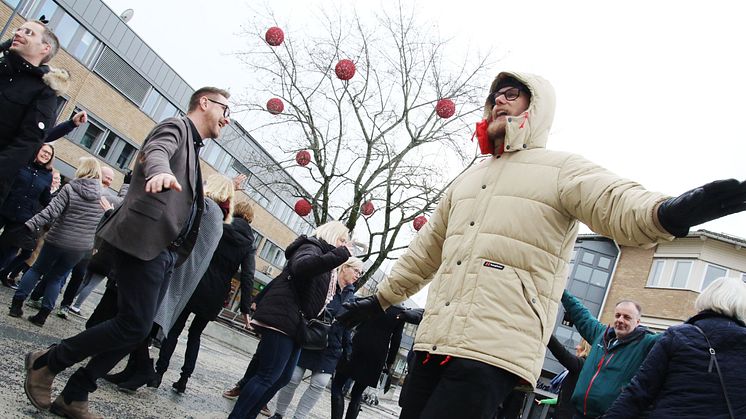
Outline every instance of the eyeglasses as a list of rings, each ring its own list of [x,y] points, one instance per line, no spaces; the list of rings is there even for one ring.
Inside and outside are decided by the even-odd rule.
[[[507,101],[513,101],[517,99],[520,95],[520,89],[516,87],[511,87],[498,91],[492,92],[488,97],[489,102],[493,105],[495,104],[498,97],[503,95]]]
[[[230,110],[229,106],[218,101],[217,101],[207,98],[207,100],[216,104],[220,105],[223,109],[223,116],[226,118],[230,117]]]

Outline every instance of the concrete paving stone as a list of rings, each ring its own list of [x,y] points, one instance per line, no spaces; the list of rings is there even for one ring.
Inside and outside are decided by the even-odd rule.
[[[180,339],[162,383],[159,389],[143,388],[133,395],[119,392],[114,385],[99,379],[99,389],[90,396],[90,409],[109,418],[191,418],[207,419],[227,417],[235,402],[222,397],[222,392],[232,386],[242,375],[256,347],[257,340],[220,324],[212,323],[202,338],[200,354],[195,372],[190,379],[185,393],[181,396],[171,390],[171,384],[178,379],[186,345],[186,328]],[[11,418],[44,418],[57,417],[50,413],[37,411],[28,401],[23,390],[23,357],[27,352],[48,346],[83,330],[86,319],[69,315],[67,320],[58,318],[53,311],[44,327],[40,328],[28,321],[27,317],[37,311],[24,306],[24,318],[12,318],[6,314],[14,291],[0,285],[0,374],[0,419]],[[398,418],[399,409],[394,400],[381,400],[381,405],[374,407],[364,406],[359,419]],[[313,419],[322,419],[330,417],[330,394],[328,389],[309,417]],[[75,366],[61,373],[54,382],[53,397],[59,394],[68,378],[75,371]],[[82,311],[85,317],[94,310],[103,289],[103,285],[83,304]],[[290,415],[308,384],[305,380],[299,387],[289,411]],[[151,355],[155,360],[158,355],[158,348],[152,348]],[[120,371],[126,362],[122,361],[113,371]]]

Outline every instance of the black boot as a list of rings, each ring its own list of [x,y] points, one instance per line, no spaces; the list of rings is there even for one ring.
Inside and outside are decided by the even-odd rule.
[[[145,385],[153,379],[155,375],[155,372],[153,366],[153,359],[148,358],[147,362],[138,362],[135,372],[126,381],[119,383],[118,390],[127,393],[134,393],[141,387]]]
[[[153,378],[147,383],[147,387],[155,388],[159,388],[159,387],[162,382],[163,374],[165,373],[161,372],[157,372],[157,370]]]
[[[357,419],[359,413],[361,409],[361,401],[356,401],[358,402],[350,402],[345,419]]]
[[[12,301],[11,305],[9,309],[9,316],[14,317],[21,317],[23,316],[23,312],[22,308],[24,300],[25,299],[13,298]]]
[[[117,385],[128,380],[134,373],[137,367],[136,357],[130,355],[127,362],[125,368],[121,372],[113,374],[108,374],[103,378],[109,382]]]
[[[172,385],[173,390],[179,394],[183,394],[184,393],[186,389],[186,385],[188,381],[189,377],[182,374],[177,382],[174,382]]]
[[[331,399],[331,419],[342,419],[344,411],[344,396],[341,394],[332,394]]]
[[[10,288],[14,288],[16,284],[15,280],[8,277],[9,273],[6,269],[2,269],[1,271],[0,269],[0,282],[5,286]]]
[[[40,327],[43,327],[47,318],[51,311],[51,310],[45,308],[41,308],[35,315],[29,317],[29,320],[34,324]]]

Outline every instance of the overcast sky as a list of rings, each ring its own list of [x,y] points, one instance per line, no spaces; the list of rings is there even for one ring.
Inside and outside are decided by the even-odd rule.
[[[506,2],[478,0],[429,1],[414,5],[420,18],[435,25],[443,37],[453,38],[454,43],[479,51],[493,50],[498,64],[484,81],[486,95],[492,76],[503,69],[538,73],[552,82],[557,92],[557,114],[547,148],[577,152],[623,176],[641,182],[646,188],[675,195],[715,179],[734,177],[745,180],[746,63],[743,44],[746,34],[742,2],[718,1],[638,1],[610,2],[588,1],[540,1]],[[250,40],[237,36],[242,24],[250,24],[256,15],[248,5],[238,1],[104,0],[117,14],[130,7],[136,11],[129,25],[192,86],[213,85],[229,87],[234,94],[249,87],[251,76],[232,55]],[[319,5],[341,4],[327,0],[277,0],[270,3],[281,26],[289,27],[296,36],[312,28]],[[746,238],[746,215],[740,214],[698,227]],[[343,8],[354,7],[363,18],[395,2],[353,1],[343,1]],[[251,8],[261,10],[254,1]]]

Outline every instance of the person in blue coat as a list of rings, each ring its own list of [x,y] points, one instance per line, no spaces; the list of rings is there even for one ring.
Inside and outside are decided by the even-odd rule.
[[[334,322],[330,329],[326,348],[322,350],[311,350],[303,349],[290,381],[278,394],[276,413],[269,419],[281,419],[285,416],[296,389],[307,369],[311,371],[310,385],[304,392],[292,417],[296,419],[305,419],[319,400],[329,382],[339,360],[346,354],[351,354],[352,348],[351,331],[343,326],[338,322]],[[354,284],[363,273],[363,264],[361,260],[355,257],[351,257],[337,269],[337,285],[331,301],[327,304],[326,308],[333,317],[343,312],[342,304],[353,299],[355,291]]]
[[[638,372],[607,412],[604,418],[618,419],[625,418],[637,418],[650,407],[650,418],[746,418],[746,400],[741,393],[746,386],[746,323],[746,285],[739,277],[719,278],[705,289],[695,301],[695,309],[699,312],[681,325],[670,327],[654,346]],[[710,347],[715,351],[712,357]]]

